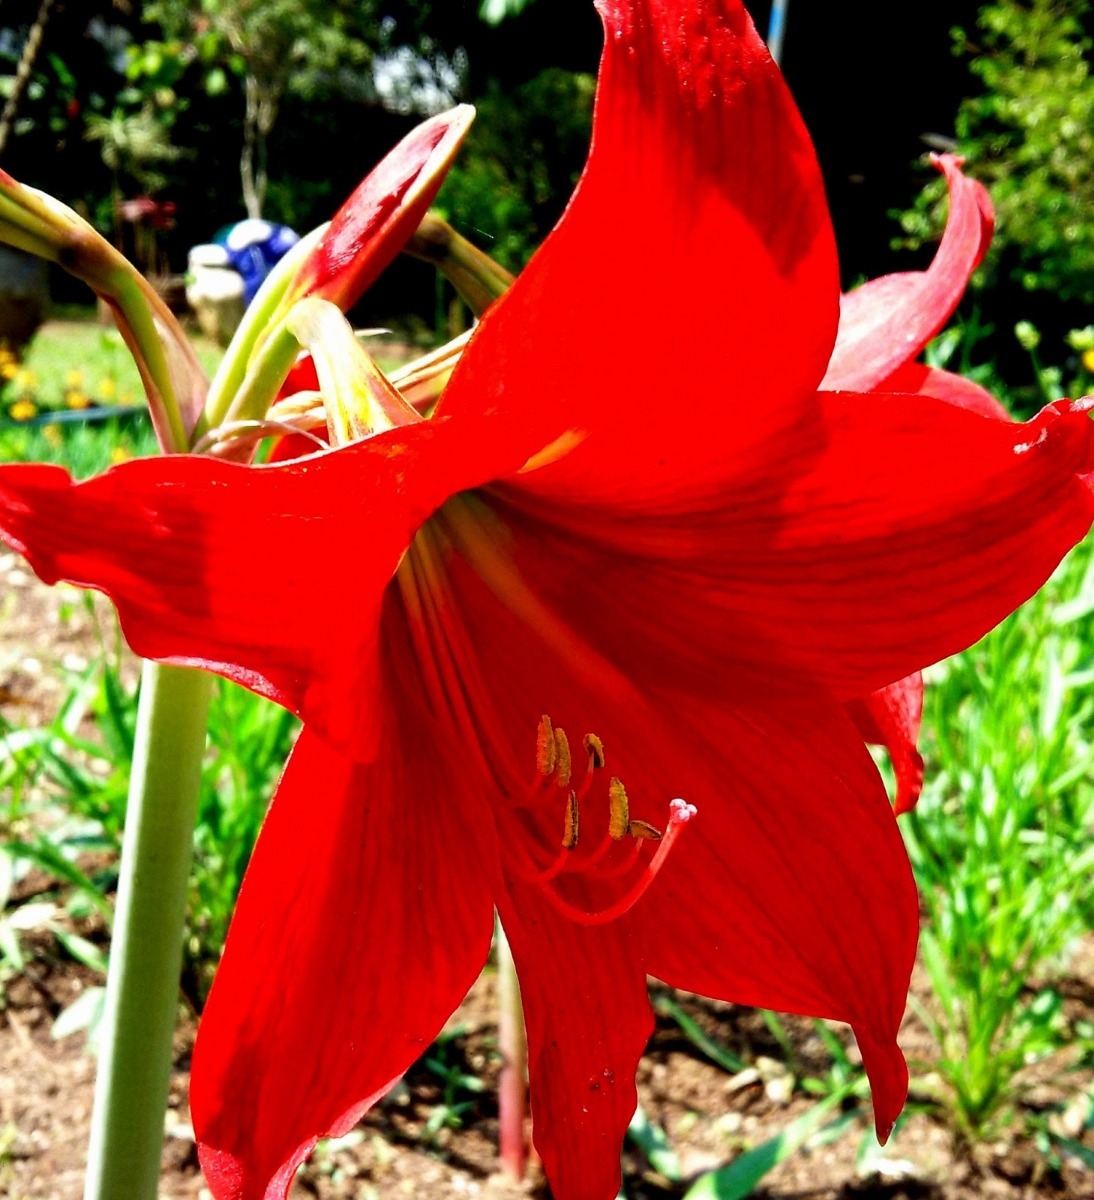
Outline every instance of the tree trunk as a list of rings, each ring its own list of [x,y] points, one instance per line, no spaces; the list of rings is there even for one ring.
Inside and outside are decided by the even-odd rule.
[[[240,164],[243,199],[248,218],[260,218],[265,197],[266,183],[265,172],[260,164],[264,156],[264,139],[260,131],[260,121],[261,103],[258,83],[252,75],[248,74],[245,80],[245,96],[246,100],[243,143]]]
[[[30,76],[40,45],[53,0],[42,0],[36,19],[25,43],[11,91],[0,119],[0,153],[5,147],[21,100]]]

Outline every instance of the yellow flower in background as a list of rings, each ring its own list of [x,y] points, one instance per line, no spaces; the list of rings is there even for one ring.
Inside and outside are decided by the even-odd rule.
[[[113,465],[118,465],[129,460],[132,456],[127,447],[123,445],[119,445],[112,450],[111,457],[111,461]]]
[[[29,390],[33,389],[37,382],[37,378],[33,372],[26,368],[18,367],[11,377],[14,381],[17,387],[23,390]]]
[[[65,403],[68,408],[74,410],[79,410],[88,408],[91,404],[91,399],[86,393],[78,390],[69,390],[65,396]]]
[[[10,356],[0,359],[0,376],[6,380],[10,380],[16,377],[19,373],[19,369],[18,364],[14,358]]]
[[[97,390],[99,397],[103,400],[110,400],[114,398],[116,394],[116,383],[112,378],[106,377],[99,381]]]
[[[1081,357],[1081,361],[1084,368],[1089,372],[1094,374],[1094,348],[1083,351]]]
[[[14,421],[24,421],[29,420],[37,415],[38,409],[31,399],[23,398],[14,403],[9,410],[9,414]]]
[[[77,369],[72,369],[67,372],[66,377],[66,387],[71,390],[81,390],[83,383],[83,372]]]
[[[60,427],[55,422],[42,427],[42,435],[47,444],[54,448],[58,448],[62,445],[63,437]]]

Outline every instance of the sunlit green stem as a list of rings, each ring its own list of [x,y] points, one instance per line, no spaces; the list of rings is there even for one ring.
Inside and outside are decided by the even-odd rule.
[[[210,386],[202,419],[192,438],[195,444],[206,432],[225,423],[243,385],[253,357],[287,313],[295,296],[290,291],[301,266],[326,231],[324,224],[306,236],[280,260],[266,279],[248,308],[225,353]],[[260,420],[265,414],[264,408],[252,416]],[[300,347],[295,344],[293,357]]]
[[[252,360],[223,418],[223,423],[246,420],[262,420],[293,366],[300,351],[300,343],[291,330],[287,316],[279,321],[269,333]]]
[[[436,212],[429,211],[405,247],[408,254],[432,263],[449,281],[476,316],[481,316],[488,306],[508,290],[515,281],[515,276],[458,233]]]
[[[148,663],[144,668],[107,985],[104,1025],[93,1110],[85,1200],[154,1200],[157,1193],[178,1003],[184,919],[212,678],[203,672]]]
[[[527,1099],[527,1039],[519,984],[511,949],[499,920],[496,924],[496,942],[498,985],[499,1048],[502,1058],[499,1086],[499,1154],[503,1170],[516,1182],[523,1181],[528,1161],[528,1141],[526,1129]]]

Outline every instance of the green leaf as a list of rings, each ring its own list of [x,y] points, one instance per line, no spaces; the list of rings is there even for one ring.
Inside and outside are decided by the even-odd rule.
[[[821,1126],[826,1116],[835,1109],[850,1092],[850,1088],[843,1088],[823,1100],[794,1121],[778,1136],[741,1155],[726,1166],[700,1177],[685,1195],[684,1200],[742,1200],[750,1194],[765,1175],[799,1149]]]
[[[12,842],[6,846],[7,851],[18,857],[25,858],[62,881],[68,883],[82,891],[109,924],[112,920],[114,910],[87,875],[67,859],[43,837],[39,837],[32,843]]]
[[[0,954],[7,963],[16,971],[21,972],[25,966],[25,961],[18,937],[10,922],[5,918],[0,918]]]
[[[6,851],[0,848],[0,910],[6,909],[14,881],[14,866],[12,858]]]
[[[77,999],[58,1015],[51,1028],[51,1039],[60,1040],[77,1032],[86,1031],[89,1049],[95,1050],[97,1042],[97,1034],[104,1008],[105,998],[105,987],[91,987],[84,990]]]
[[[682,1179],[682,1170],[678,1159],[663,1129],[649,1120],[643,1108],[639,1104],[628,1128],[628,1136],[641,1151],[654,1169],[671,1182],[676,1183]]]
[[[54,927],[53,931],[55,936],[68,953],[75,959],[91,969],[105,975],[107,970],[107,957],[103,950],[82,936],[70,932],[62,928]]]
[[[670,997],[665,996],[657,1000],[655,1006],[657,1012],[670,1017],[677,1023],[684,1034],[697,1048],[717,1065],[732,1074],[738,1073],[746,1068],[747,1063],[707,1035],[697,1023]]]
[[[1062,1152],[1077,1159],[1089,1169],[1094,1171],[1094,1150],[1073,1139],[1065,1137],[1056,1137],[1054,1140]]]

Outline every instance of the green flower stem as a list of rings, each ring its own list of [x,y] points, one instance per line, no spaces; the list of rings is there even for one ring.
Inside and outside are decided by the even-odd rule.
[[[246,311],[244,317],[222,359],[207,394],[204,414],[192,437],[192,443],[196,444],[209,430],[217,428],[229,419],[229,412],[248,374],[249,363],[271,330],[283,319],[291,306],[291,289],[302,264],[312,252],[328,228],[324,224],[303,238],[278,263],[264,282]],[[265,408],[261,408],[256,419],[265,417]]]
[[[146,663],[144,669],[108,976],[102,1040],[94,1100],[85,1200],[154,1200],[157,1192],[178,1005],[183,933],[194,828],[198,804],[212,677],[199,671]]]
[[[515,281],[515,277],[498,263],[455,231],[437,212],[429,211],[404,249],[406,253],[433,264],[448,280],[476,316],[481,316],[493,301],[505,293]]]
[[[253,359],[224,417],[224,423],[248,420],[262,420],[299,355],[300,343],[289,328],[289,317],[284,317],[269,332]]]

